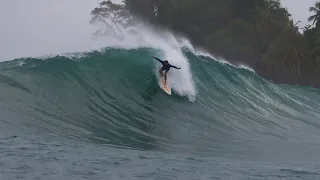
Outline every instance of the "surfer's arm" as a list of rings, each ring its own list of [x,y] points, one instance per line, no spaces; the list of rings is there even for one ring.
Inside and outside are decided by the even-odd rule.
[[[158,58],[154,57],[152,57],[161,63],[162,65],[163,63],[163,61]]]
[[[172,67],[176,69],[182,69],[175,66],[171,65],[170,65],[170,67]]]

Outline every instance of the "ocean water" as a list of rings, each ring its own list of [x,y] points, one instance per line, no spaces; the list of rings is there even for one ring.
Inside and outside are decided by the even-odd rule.
[[[166,180],[221,179],[225,180],[244,179],[260,180],[271,179],[320,179],[320,121],[320,90],[306,87],[275,84],[256,75],[253,69],[245,66],[236,67],[227,62],[195,48],[185,39],[176,39],[169,31],[157,32],[143,28],[138,34],[132,35],[124,33],[122,40],[106,38],[80,40],[73,44],[64,36],[66,42],[71,43],[62,48],[63,52],[55,53],[55,48],[37,46],[31,43],[32,53],[18,49],[16,55],[11,47],[9,54],[2,54],[0,67],[0,180],[21,179],[96,179],[147,179]],[[181,67],[181,70],[171,69],[168,75],[168,80],[173,92],[171,97],[160,89],[157,72],[161,65],[150,56],[169,60],[171,64]],[[91,50],[85,50],[86,41]],[[57,48],[61,39],[56,39]]]

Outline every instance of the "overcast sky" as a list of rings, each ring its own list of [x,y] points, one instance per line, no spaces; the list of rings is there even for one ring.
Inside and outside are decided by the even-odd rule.
[[[0,0],[0,62],[6,60],[28,56],[39,56],[79,51],[82,52],[88,49],[98,46],[91,41],[91,34],[95,31],[89,24],[90,12],[94,7],[98,5],[99,0]]]
[[[320,0],[281,0],[283,6],[287,7],[288,10],[291,15],[292,13],[292,17],[294,20],[294,22],[301,21],[301,24],[298,25],[301,27],[303,27],[305,23],[306,24],[308,23],[307,18],[313,14],[309,12],[309,7],[314,6],[315,2]]]

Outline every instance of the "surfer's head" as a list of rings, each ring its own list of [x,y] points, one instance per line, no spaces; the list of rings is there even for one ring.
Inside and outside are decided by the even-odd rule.
[[[169,64],[168,60],[164,60],[165,65],[166,64]]]

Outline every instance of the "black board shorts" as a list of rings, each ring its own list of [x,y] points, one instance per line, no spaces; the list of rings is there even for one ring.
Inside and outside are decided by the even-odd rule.
[[[162,66],[161,71],[165,71],[166,74],[168,72],[170,68],[167,68],[163,67]]]

